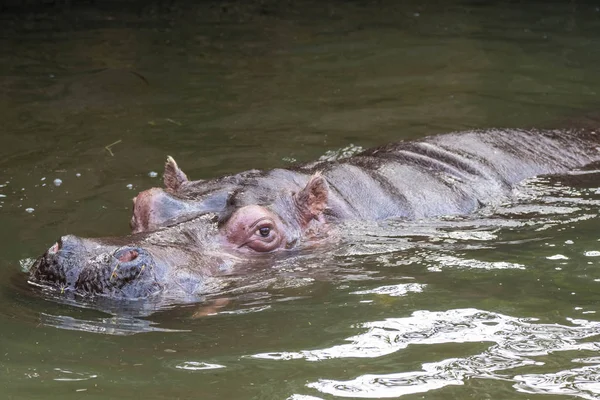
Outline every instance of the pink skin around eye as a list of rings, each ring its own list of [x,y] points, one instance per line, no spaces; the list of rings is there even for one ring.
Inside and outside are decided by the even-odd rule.
[[[280,222],[278,217],[265,208],[257,205],[251,205],[238,209],[232,216],[223,228],[224,237],[229,244],[240,249],[247,249],[257,252],[268,252],[277,249],[285,242]],[[268,228],[268,235],[264,236],[260,233],[260,228]]]

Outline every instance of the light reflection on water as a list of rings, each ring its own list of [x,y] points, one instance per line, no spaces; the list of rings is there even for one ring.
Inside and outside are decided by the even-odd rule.
[[[323,399],[318,397],[306,395],[295,394],[285,399],[288,400],[323,400]]]
[[[96,378],[99,376],[93,374],[78,372],[68,370],[59,368],[53,368],[59,376],[52,379],[55,381],[72,382],[84,381]]]
[[[451,385],[462,385],[467,379],[478,378],[514,381],[517,390],[561,394],[581,394],[584,399],[596,390],[595,381],[600,365],[549,374],[515,375],[519,368],[530,366],[542,366],[546,363],[538,358],[558,352],[577,351],[600,351],[600,342],[588,340],[600,336],[600,323],[581,319],[567,321],[567,324],[537,324],[535,318],[517,318],[497,313],[473,309],[454,309],[440,312],[418,311],[406,318],[392,318],[359,324],[358,328],[365,329],[364,333],[347,338],[348,343],[321,349],[305,350],[297,352],[276,352],[257,354],[250,356],[257,359],[285,361],[299,359],[324,362],[328,360],[343,358],[373,358],[389,356],[412,345],[429,346],[450,343],[490,343],[489,347],[481,353],[463,357],[451,358],[422,364],[422,370],[385,374],[365,374],[346,381],[322,378],[306,385],[311,388],[340,397],[375,398],[397,397],[408,394],[425,392]],[[571,390],[568,384],[552,388],[549,382],[569,379],[577,381],[578,393]],[[596,363],[598,359],[587,359],[586,363]],[[578,377],[577,371],[586,372]]]
[[[195,371],[211,370],[225,368],[224,365],[205,363],[207,362],[188,361],[178,364],[175,368],[184,370]]]
[[[517,391],[527,393],[544,394],[565,395],[574,396],[585,399],[597,399],[600,392],[600,364],[598,365],[588,366],[561,371],[555,373],[535,374],[518,375],[513,378],[517,383],[513,386]]]
[[[385,295],[396,297],[401,296],[405,296],[410,293],[422,293],[426,285],[414,283],[409,284],[401,284],[384,286],[378,287],[374,289],[351,292],[351,294],[364,295],[370,294]]]
[[[155,326],[156,324],[150,321],[139,318],[114,316],[109,318],[100,318],[92,320],[79,319],[67,316],[41,313],[40,317],[40,321],[43,325],[64,329],[111,335],[130,335],[145,332],[185,332],[185,330],[180,330],[168,329]]]

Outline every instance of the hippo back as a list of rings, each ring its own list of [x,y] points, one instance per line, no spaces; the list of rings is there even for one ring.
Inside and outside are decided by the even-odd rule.
[[[330,214],[340,218],[353,218],[375,220],[398,217],[413,219],[444,215],[465,214],[473,211],[482,205],[506,199],[515,184],[525,179],[540,175],[562,173],[600,159],[600,135],[592,131],[485,130],[456,133],[428,137],[416,142],[398,142],[368,150],[340,162],[327,162],[308,165],[303,168],[307,174],[322,170],[331,189]]]

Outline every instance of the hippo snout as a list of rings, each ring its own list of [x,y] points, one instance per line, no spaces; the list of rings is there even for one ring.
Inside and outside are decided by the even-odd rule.
[[[81,253],[83,249],[82,240],[74,236],[70,235],[61,238],[46,251],[34,264],[31,268],[30,273],[32,279],[39,283],[47,283],[64,289],[68,287],[74,287],[82,267],[74,262],[77,254]]]
[[[84,295],[104,295],[112,297],[131,298],[147,297],[161,290],[155,275],[155,261],[151,254],[143,248],[134,246],[113,246],[90,240],[68,235],[61,238],[46,251],[33,265],[30,270],[30,278],[36,283],[57,288],[64,292],[73,292]]]

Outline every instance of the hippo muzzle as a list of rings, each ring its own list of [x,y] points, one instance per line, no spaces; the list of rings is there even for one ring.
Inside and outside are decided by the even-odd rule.
[[[84,295],[103,295],[122,298],[135,298],[146,297],[161,291],[161,285],[157,282],[156,271],[156,263],[153,256],[145,248],[137,247],[112,245],[68,235],[63,237],[46,251],[32,266],[30,270],[30,278],[37,283],[54,287],[66,292],[73,292]]]

